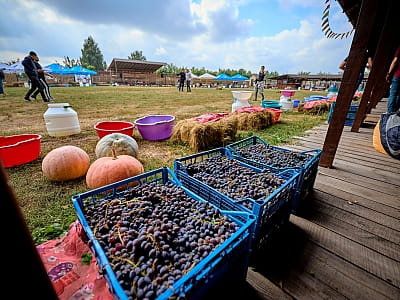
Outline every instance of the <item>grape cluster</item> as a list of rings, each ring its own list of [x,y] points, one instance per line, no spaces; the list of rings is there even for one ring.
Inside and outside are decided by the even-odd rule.
[[[263,199],[267,197],[274,191],[286,182],[286,180],[267,170],[261,172],[257,172],[250,168],[243,166],[236,161],[225,156],[217,155],[196,163],[190,163],[186,165],[186,170],[189,175],[203,182],[222,193],[237,201],[242,200],[246,198],[250,198],[254,200]],[[252,202],[247,201],[245,206],[251,209]]]
[[[263,163],[276,168],[284,168],[305,167],[306,163],[310,160],[310,155],[298,152],[292,151],[286,151],[282,149],[277,149],[270,145],[264,144],[257,144],[235,149],[237,154],[245,158],[258,162]]]
[[[123,196],[107,201],[99,201],[87,206],[85,210],[85,216],[96,237],[103,249],[115,273],[117,279],[129,299],[154,299],[163,293],[197,264],[239,229],[239,225],[205,202],[197,201],[187,195],[180,187],[169,182],[165,184],[147,183],[126,192]],[[179,295],[177,299],[183,296]]]

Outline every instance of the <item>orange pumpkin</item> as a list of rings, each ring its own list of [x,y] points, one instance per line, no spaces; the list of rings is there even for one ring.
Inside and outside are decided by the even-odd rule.
[[[132,156],[128,155],[119,155],[121,156],[107,157],[103,157],[99,158],[91,164],[86,175],[86,183],[89,188],[94,189],[100,187],[134,176],[144,173],[144,168],[140,161]]]
[[[84,176],[88,170],[90,163],[90,158],[88,154],[82,149],[75,146],[67,145],[51,150],[44,158],[42,162],[42,169],[44,176],[53,181],[65,181],[75,179]]]

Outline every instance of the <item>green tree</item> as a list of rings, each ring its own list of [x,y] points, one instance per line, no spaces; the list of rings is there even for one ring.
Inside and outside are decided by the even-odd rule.
[[[299,74],[297,75],[309,75],[312,73],[310,72],[301,71],[297,73]]]
[[[178,74],[182,68],[178,68],[178,67],[171,63],[169,64],[165,64],[167,65],[163,66],[156,71],[157,74]]]
[[[94,40],[93,37],[89,36],[84,42],[83,47],[81,50],[82,55],[80,59],[80,62],[83,67],[98,70],[105,70],[106,68],[106,63],[103,58],[103,55],[97,44]]]
[[[135,50],[135,51],[131,53],[128,57],[128,59],[135,60],[137,60],[146,61],[146,57],[143,55],[142,51]]]
[[[80,65],[80,63],[79,59],[75,60],[76,59],[71,59],[67,56],[65,57],[64,58],[63,63],[65,67],[70,68],[71,68],[75,66]]]

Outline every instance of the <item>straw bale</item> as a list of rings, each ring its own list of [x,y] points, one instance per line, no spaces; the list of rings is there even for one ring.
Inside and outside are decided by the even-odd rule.
[[[272,124],[273,123],[274,113],[270,111],[263,111],[259,112],[245,113],[240,113],[236,114],[238,121],[238,130],[261,130],[266,128]]]
[[[190,132],[195,125],[199,124],[200,123],[194,120],[186,119],[187,120],[182,120],[176,123],[174,126],[173,132],[171,136],[171,141],[183,143],[188,143],[189,141],[190,136]]]

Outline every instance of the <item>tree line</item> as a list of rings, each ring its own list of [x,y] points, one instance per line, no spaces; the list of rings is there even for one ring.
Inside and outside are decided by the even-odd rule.
[[[81,50],[82,56],[75,60],[65,56],[63,63],[65,66],[70,68],[76,65],[81,65],[86,68],[98,71],[106,70],[107,66],[100,49],[98,45],[90,35],[84,42],[83,47]],[[232,76],[238,74],[248,77],[252,75],[251,71],[241,68],[237,70],[233,69],[218,69],[218,71],[210,70],[203,68],[205,67],[199,68],[192,66],[190,69],[193,74],[199,76],[205,73],[211,74],[215,76],[222,73]],[[188,67],[181,66],[177,66],[172,63],[168,63],[156,71],[157,74],[178,74],[182,69],[186,69]],[[140,50],[135,50],[126,58],[134,60],[146,61],[147,59]],[[280,75],[276,71],[272,72],[267,71],[266,77],[268,78]]]
[[[65,56],[63,62],[62,62],[65,67],[71,68],[75,66],[81,66],[88,69],[98,71],[103,71],[107,69],[107,65],[105,61],[102,53],[97,43],[91,35],[88,38],[84,40],[83,46],[81,50],[81,57],[75,59]],[[237,70],[233,69],[218,69],[218,71],[210,70],[203,68],[205,67],[199,68],[192,66],[190,69],[192,73],[198,76],[207,73],[211,74],[215,76],[222,73],[232,76],[238,74],[248,77],[252,75],[251,71],[241,68]],[[172,63],[168,63],[156,71],[156,73],[165,75],[172,74],[178,74],[182,69],[186,69],[189,67],[181,66],[176,66]],[[148,59],[143,55],[142,51],[135,50],[126,58],[133,60],[138,60],[145,61]],[[266,71],[266,77],[269,78],[274,77],[279,75],[279,73],[275,71],[272,72]],[[13,64],[19,60],[8,63]]]

